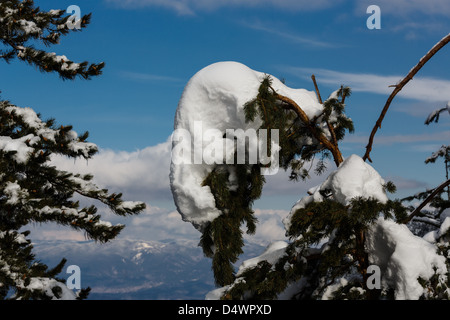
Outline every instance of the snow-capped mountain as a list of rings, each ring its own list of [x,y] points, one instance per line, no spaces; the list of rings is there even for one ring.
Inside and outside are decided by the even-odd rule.
[[[193,241],[144,241],[116,240],[110,243],[101,244],[90,241],[79,242],[71,241],[41,241],[34,243],[36,257],[51,267],[57,264],[63,256],[68,260],[65,268],[70,265],[78,265],[81,270],[81,287],[91,287],[90,299],[203,299],[206,293],[214,287],[213,277],[210,267],[210,261],[204,257],[202,252]],[[69,277],[64,271],[59,276],[60,278]]]
[[[81,273],[81,287],[91,287],[90,300],[101,300],[106,299],[117,300],[132,299],[136,300],[177,299],[204,299],[206,294],[215,288],[210,259],[204,257],[201,249],[194,240],[140,241],[116,239],[110,243],[102,244],[91,241],[37,241],[33,243],[36,258],[47,264],[50,268],[54,266],[63,258],[68,259],[65,268],[59,277],[67,279],[71,274],[65,272],[69,265],[76,265],[80,267]],[[252,255],[262,250],[260,245],[254,244],[248,247],[248,254]]]

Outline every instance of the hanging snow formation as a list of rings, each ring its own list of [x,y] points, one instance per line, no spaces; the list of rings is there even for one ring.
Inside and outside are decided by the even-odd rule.
[[[261,123],[257,119],[250,123],[245,123],[244,108],[245,103],[255,98],[262,80],[267,74],[255,71],[240,63],[234,62],[219,62],[206,67],[193,76],[186,86],[179,103],[175,118],[173,141],[172,159],[170,173],[170,181],[175,203],[184,220],[190,222],[198,228],[218,217],[221,213],[216,207],[214,198],[209,187],[200,185],[216,165],[215,163],[209,164],[201,160],[212,144],[219,146],[226,146],[227,137],[223,137],[227,130],[248,129],[259,129]],[[292,89],[284,85],[280,80],[272,76],[272,87],[279,93],[289,97],[302,107],[308,116],[313,117],[319,114],[323,108],[318,102],[315,92],[302,89]],[[225,149],[223,155],[223,163],[228,163],[227,160],[233,159],[234,151]],[[215,136],[213,142],[205,133],[211,129],[222,132],[220,137]],[[184,153],[174,152],[183,148]]]

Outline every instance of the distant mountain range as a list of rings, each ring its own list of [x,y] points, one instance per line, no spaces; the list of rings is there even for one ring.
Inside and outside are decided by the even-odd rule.
[[[70,265],[78,265],[81,270],[81,284],[83,288],[88,287],[92,288],[88,300],[173,300],[184,299],[191,300],[204,299],[206,294],[215,288],[210,259],[204,257],[201,249],[196,241],[190,240],[140,241],[118,239],[106,244],[102,244],[91,241],[37,241],[33,243],[35,249],[36,258],[45,263],[51,268],[57,264],[63,257],[67,259],[66,267]],[[261,253],[264,248],[257,244],[246,245],[246,256],[252,257]],[[65,268],[59,277],[66,278],[70,277]]]

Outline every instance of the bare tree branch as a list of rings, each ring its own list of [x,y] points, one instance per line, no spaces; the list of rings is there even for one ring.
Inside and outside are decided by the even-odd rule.
[[[434,55],[450,41],[450,34],[449,34],[443,38],[424,56],[420,59],[418,64],[413,68],[409,72],[406,77],[397,84],[392,87],[396,87],[388,98],[384,107],[371,133],[368,144],[366,147],[366,151],[363,157],[364,161],[368,159],[371,163],[370,152],[371,152],[375,134],[380,127],[381,129],[381,124],[384,118],[393,99],[402,89],[416,74]]]
[[[322,100],[318,87],[315,77],[315,76],[313,73],[311,76],[312,81],[313,81],[317,96],[319,103],[321,104],[323,103]]]

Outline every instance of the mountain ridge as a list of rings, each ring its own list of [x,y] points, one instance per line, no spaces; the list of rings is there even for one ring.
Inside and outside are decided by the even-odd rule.
[[[116,239],[108,243],[102,244],[89,240],[82,241],[44,240],[33,241],[34,251],[37,259],[47,264],[50,268],[56,265],[63,258],[68,259],[65,268],[59,277],[65,279],[71,275],[66,272],[68,265],[76,265],[80,267],[81,273],[81,287],[91,287],[88,300],[203,300],[208,292],[215,289],[214,278],[211,268],[211,261],[204,256],[197,240],[185,239],[144,240]],[[260,253],[262,246],[254,243],[247,246],[250,255]]]

